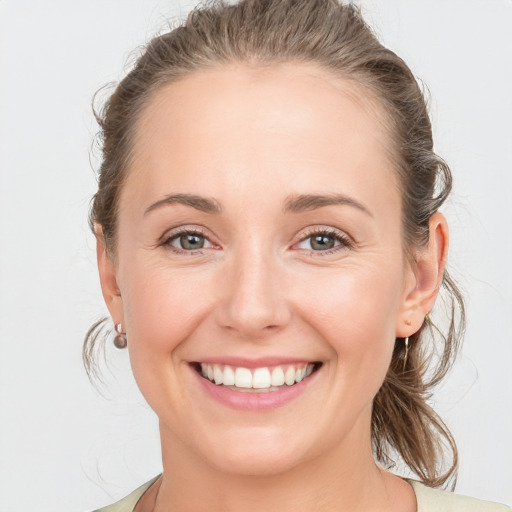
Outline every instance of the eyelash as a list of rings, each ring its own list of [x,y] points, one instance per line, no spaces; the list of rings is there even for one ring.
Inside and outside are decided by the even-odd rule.
[[[337,252],[341,250],[352,249],[353,247],[353,243],[351,239],[346,235],[334,229],[330,228],[315,228],[311,230],[306,232],[299,242],[299,243],[304,241],[314,236],[326,236],[335,240],[335,242],[339,242],[339,244],[330,249],[322,251],[316,251],[312,249],[308,250],[309,253],[312,253],[316,256],[326,256]]]
[[[179,254],[185,254],[190,255],[203,254],[202,248],[195,250],[188,250],[180,249],[171,245],[171,243],[180,237],[184,235],[196,235],[204,238],[209,241],[208,237],[206,235],[202,230],[195,228],[194,229],[185,227],[180,229],[164,239],[161,245],[164,246],[173,252]]]
[[[349,237],[336,230],[327,228],[316,228],[306,232],[304,236],[297,242],[294,245],[305,241],[314,236],[319,236],[323,235],[333,239],[340,244],[333,247],[333,248],[321,251],[316,251],[312,249],[307,250],[309,254],[313,254],[316,256],[324,256],[332,254],[341,250],[353,248],[353,243]],[[203,254],[203,249],[189,250],[180,249],[171,245],[175,240],[184,235],[196,235],[204,238],[214,245],[208,238],[204,232],[199,229],[183,228],[166,237],[160,245],[161,245],[178,254],[196,255]]]

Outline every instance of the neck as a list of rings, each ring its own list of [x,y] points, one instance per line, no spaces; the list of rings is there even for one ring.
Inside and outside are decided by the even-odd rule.
[[[283,512],[339,512],[344,511],[359,512],[402,510],[396,507],[399,492],[408,493],[409,503],[414,500],[412,489],[402,480],[378,468],[373,459],[369,435],[361,436],[358,429],[341,444],[323,452],[321,456],[310,458],[281,473],[269,475],[243,475],[225,472],[214,468],[178,441],[161,425],[163,464],[164,470],[157,497],[147,509],[156,512],[183,512],[187,511],[260,512],[265,509]]]

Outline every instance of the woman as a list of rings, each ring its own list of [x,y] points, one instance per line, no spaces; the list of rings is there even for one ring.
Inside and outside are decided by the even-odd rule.
[[[450,169],[433,151],[431,128],[424,100],[413,75],[400,58],[380,45],[354,8],[331,1],[247,0],[233,6],[221,4],[193,12],[185,26],[154,39],[129,75],[119,85],[99,117],[103,138],[103,164],[91,213],[103,295],[117,332],[116,347],[128,346],[133,372],[142,393],[159,418],[164,473],[107,510],[161,511],[166,510],[349,510],[353,511],[510,510],[506,507],[432,490],[456,476],[457,450],[450,432],[426,402],[429,389],[442,379],[457,351],[464,314],[461,296],[445,270],[448,247],[448,225],[439,210],[451,188]],[[437,330],[429,316],[441,286],[451,298],[452,310],[448,332],[435,338],[445,346],[436,368],[428,367],[429,341]],[[386,470],[397,453],[422,482],[404,479]],[[90,331],[84,350],[87,365],[99,328],[99,323]]]

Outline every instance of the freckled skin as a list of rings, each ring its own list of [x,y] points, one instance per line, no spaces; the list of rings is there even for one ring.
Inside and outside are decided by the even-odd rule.
[[[371,403],[385,377],[396,338],[415,333],[434,301],[445,257],[447,236],[445,221],[439,214],[431,226],[437,246],[425,249],[412,269],[402,247],[399,186],[386,149],[391,145],[375,106],[364,91],[311,65],[290,64],[261,71],[232,65],[196,73],[155,93],[138,124],[134,158],[120,200],[117,260],[115,265],[104,255],[99,258],[104,295],[114,320],[122,321],[128,335],[131,364],[141,392],[159,417],[165,474],[160,503],[180,504],[176,494],[187,496],[188,503],[216,496],[229,484],[230,497],[221,503],[235,507],[237,492],[249,476],[281,482],[281,491],[295,478],[295,488],[311,495],[328,474],[332,484],[324,510],[344,499],[355,506],[363,490],[373,489],[373,498],[394,493],[412,500],[408,484],[377,469],[373,462],[370,440]],[[313,382],[299,398],[266,413],[241,412],[221,405],[207,397],[188,363],[210,357],[226,356],[252,358],[291,355],[323,364]],[[344,194],[364,205],[368,213],[349,205],[332,205],[297,213],[283,211],[287,198],[298,194]],[[183,204],[165,205],[143,215],[147,207],[169,194],[192,194],[214,199],[223,207],[220,214],[205,213]],[[176,231],[183,228],[199,232],[204,247],[196,252],[183,249]],[[312,249],[311,231],[328,230],[329,251]],[[288,497],[280,511],[298,505]]]

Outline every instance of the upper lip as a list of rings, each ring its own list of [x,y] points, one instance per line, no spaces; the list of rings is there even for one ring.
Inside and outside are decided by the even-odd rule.
[[[288,364],[305,364],[318,362],[318,360],[305,358],[272,356],[268,357],[253,358],[233,357],[228,356],[224,357],[220,356],[208,357],[202,358],[193,362],[197,363],[212,364],[227,365],[235,367],[254,368],[277,366]]]

